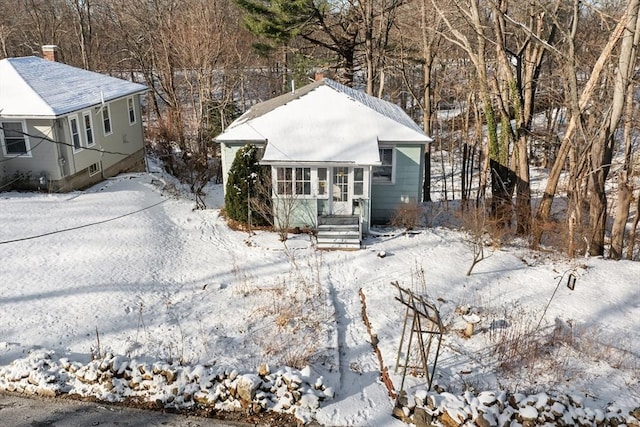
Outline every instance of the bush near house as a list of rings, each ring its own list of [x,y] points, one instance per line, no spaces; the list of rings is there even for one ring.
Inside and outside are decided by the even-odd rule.
[[[259,211],[252,209],[250,215],[248,201],[252,199],[252,205],[256,198],[260,198],[260,205],[271,206],[270,193],[259,190],[270,183],[269,174],[269,169],[259,165],[258,148],[254,145],[248,144],[237,152],[229,172],[225,196],[225,208],[228,218],[246,224],[262,226],[273,223],[269,218],[265,217],[264,210]]]

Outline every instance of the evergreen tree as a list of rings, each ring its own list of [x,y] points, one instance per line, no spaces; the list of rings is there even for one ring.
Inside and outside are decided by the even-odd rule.
[[[260,166],[258,149],[255,145],[249,144],[238,150],[230,170],[226,186],[225,203],[225,209],[229,218],[242,223],[254,225],[266,225],[272,222],[263,214],[271,209],[252,210],[249,216],[249,199],[252,205],[257,204],[261,206],[271,206],[271,196],[270,191],[264,189],[270,189],[269,168]]]
[[[296,37],[301,29],[308,23],[313,12],[313,3],[309,0],[233,0],[245,11],[244,22],[245,27],[253,34],[263,38],[262,42],[253,45],[259,52],[267,53],[277,47],[288,45],[291,40]]]

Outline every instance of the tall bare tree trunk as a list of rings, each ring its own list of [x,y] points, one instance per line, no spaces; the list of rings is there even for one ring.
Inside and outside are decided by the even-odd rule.
[[[604,255],[607,223],[607,199],[605,186],[610,168],[615,142],[615,132],[618,127],[625,105],[625,98],[633,69],[632,61],[634,57],[634,41],[638,19],[640,0],[628,0],[626,18],[623,22],[625,27],[622,37],[617,70],[614,79],[614,86],[611,106],[598,136],[593,143],[591,151],[591,186],[589,220],[590,255],[599,256]],[[620,195],[625,203],[629,204],[630,195],[624,184]],[[621,257],[621,253],[613,254],[617,260]]]
[[[633,97],[635,87],[631,82],[633,70],[638,54],[637,47],[640,40],[640,7],[639,7],[633,27],[629,26],[623,39],[619,61],[618,73],[616,80],[616,90],[626,94],[625,105],[625,114],[624,135],[625,145],[623,169],[620,173],[618,180],[618,200],[611,233],[611,243],[610,258],[615,259],[621,259],[625,232],[633,196],[633,189],[629,182],[629,177],[633,172],[633,166],[631,161],[632,147],[632,130],[631,126],[634,106]],[[624,55],[629,57],[625,60]],[[621,74],[626,71],[626,75]],[[633,246],[631,246],[631,254]]]
[[[626,27],[626,23],[630,15],[630,11],[628,7],[622,18],[611,33],[607,43],[600,54],[593,68],[590,76],[580,95],[577,105],[578,111],[572,111],[557,155],[550,172],[541,202],[535,217],[536,226],[533,234],[532,245],[537,246],[541,243],[543,231],[543,225],[549,221],[552,206],[563,167],[572,145],[573,138],[579,123],[581,115],[588,106],[595,91],[598,87],[600,76],[612,53],[613,49],[620,39]],[[574,21],[575,27],[579,8],[580,0],[574,0],[574,10],[576,11]]]

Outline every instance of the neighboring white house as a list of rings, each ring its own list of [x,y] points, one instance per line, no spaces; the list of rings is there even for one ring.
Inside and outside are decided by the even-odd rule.
[[[319,238],[324,228],[330,229],[329,243],[347,243],[341,228],[346,229],[347,225],[355,225],[359,232],[367,232],[371,223],[387,223],[401,203],[421,202],[423,178],[424,147],[431,140],[415,122],[397,105],[350,88],[329,79],[322,79],[290,93],[285,94],[254,106],[234,122],[215,139],[221,144],[223,176],[225,182],[236,152],[245,144],[254,144],[265,148],[260,164],[271,166],[275,221],[292,226],[318,228]]]
[[[88,186],[105,178],[125,171],[144,170],[144,144],[140,100],[140,95],[146,92],[147,86],[66,65],[56,61],[55,55],[49,55],[49,60],[31,56],[0,60],[0,180],[4,185],[22,176],[21,185],[56,191],[68,191]],[[45,55],[55,53],[56,46],[45,46]]]

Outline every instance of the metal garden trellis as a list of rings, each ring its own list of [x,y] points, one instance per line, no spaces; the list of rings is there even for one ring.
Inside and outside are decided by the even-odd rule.
[[[397,373],[399,368],[403,368],[400,391],[402,395],[404,388],[404,383],[408,368],[414,369],[423,374],[427,380],[429,390],[431,389],[444,329],[438,309],[422,297],[407,289],[402,288],[396,281],[391,284],[398,289],[399,295],[395,298],[406,307],[405,316],[401,339],[396,360],[395,372]],[[409,366],[409,360],[414,337],[418,344],[417,349],[420,360],[420,365],[414,366]],[[436,343],[431,370],[429,368],[429,358],[435,338]],[[404,363],[400,363],[408,329],[409,334],[404,353]]]

